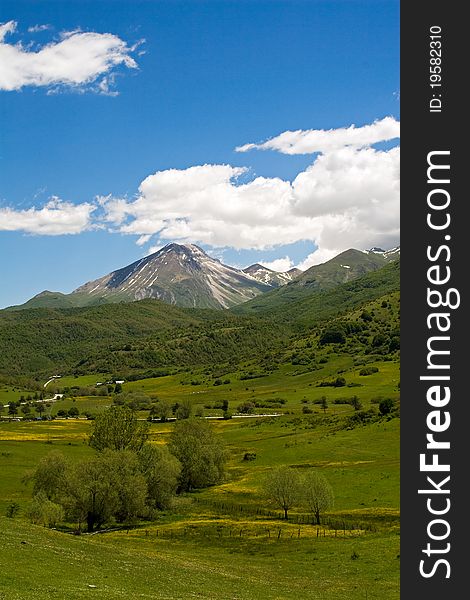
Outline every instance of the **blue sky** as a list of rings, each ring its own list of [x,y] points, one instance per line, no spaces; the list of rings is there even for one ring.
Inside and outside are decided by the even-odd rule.
[[[0,143],[0,254],[3,262],[0,307],[22,302],[44,289],[68,292],[81,284],[127,264],[169,241],[198,243],[228,264],[243,266],[260,261],[279,267],[315,264],[348,247],[398,243],[397,155],[399,110],[399,1],[196,1],[4,2],[0,9],[0,23],[4,23],[2,53],[5,66],[0,68],[0,109],[2,128]],[[244,151],[235,150],[247,144],[259,144]],[[351,139],[351,124],[358,135]]]

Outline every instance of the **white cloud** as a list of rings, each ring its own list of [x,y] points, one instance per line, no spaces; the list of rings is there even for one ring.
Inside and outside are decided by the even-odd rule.
[[[114,81],[113,70],[118,67],[137,68],[137,64],[131,55],[137,46],[131,48],[115,34],[76,31],[63,33],[60,41],[49,43],[37,51],[25,49],[20,42],[15,45],[4,43],[5,36],[16,31],[16,22],[10,21],[0,25],[0,89],[8,91],[19,90],[26,86],[41,86],[49,88],[56,86],[66,86],[83,91],[87,89],[110,95],[115,95],[109,88]]]
[[[285,154],[307,154],[321,152],[328,152],[345,146],[364,147],[383,141],[399,138],[400,134],[400,124],[392,117],[386,117],[381,120],[377,120],[371,124],[358,127],[354,125],[344,128],[325,130],[308,130],[286,131],[277,136],[259,144],[249,143],[236,148],[236,152],[245,152],[253,149],[264,150],[275,150]]]
[[[53,27],[50,25],[46,24],[38,25],[40,24],[28,27],[28,31],[29,33],[33,33],[45,31],[50,29]]]
[[[307,256],[304,260],[299,263],[296,267],[301,270],[306,270],[312,266],[324,263],[338,255],[345,248],[339,249],[329,249],[319,248]]]
[[[201,165],[182,170],[173,169],[158,172],[146,178],[139,187],[139,197],[130,203],[120,199],[111,199],[104,205],[108,222],[117,224],[120,232],[142,236],[156,234],[162,239],[200,242],[216,247],[251,248],[263,249],[270,246],[297,241],[300,234],[307,238],[311,235],[311,219],[291,214],[292,192],[291,184],[278,178],[268,178],[258,177],[248,183],[238,184],[238,179],[247,169],[227,165]]]
[[[274,271],[281,272],[285,272],[291,269],[294,265],[293,261],[291,260],[289,256],[284,256],[286,257],[276,259],[272,261],[260,261],[259,265],[260,264],[265,267]]]
[[[201,165],[182,170],[173,169],[158,172],[146,178],[140,186],[137,199],[130,201],[112,198],[103,204],[107,221],[120,233],[139,235],[139,244],[145,244],[150,236],[157,234],[159,240],[202,243],[217,248],[253,249],[262,250],[306,240],[314,242],[319,248],[301,268],[327,260],[342,250],[352,247],[361,249],[377,245],[387,248],[399,243],[399,147],[382,152],[371,148],[358,149],[346,147],[316,157],[312,165],[302,172],[291,182],[276,178],[257,177],[247,183],[239,183],[239,178],[246,170],[228,165]]]
[[[97,206],[87,203],[75,205],[71,203],[62,201],[54,196],[43,208],[32,208],[24,210],[16,210],[10,207],[0,208],[0,231],[20,231],[32,234],[49,235],[77,234],[92,228],[91,216]]]
[[[316,157],[313,164],[295,178],[292,185],[294,193],[294,213],[312,216],[337,215],[353,209],[357,210],[366,208],[373,209],[378,205],[382,207],[389,202],[398,203],[399,195],[399,183],[400,151],[398,147],[385,151],[379,151],[371,148],[357,149],[346,147]]]
[[[400,149],[396,147],[385,151],[367,147],[344,146],[315,156],[311,165],[290,182],[279,178],[256,177],[246,181],[247,169],[224,164],[207,164],[188,168],[158,171],[142,180],[135,198],[117,198],[110,195],[97,197],[92,204],[73,205],[56,200],[41,209],[18,210],[0,209],[1,229],[20,230],[51,235],[65,233],[74,233],[106,224],[109,231],[136,236],[136,242],[147,253],[156,252],[166,241],[203,243],[216,251],[225,248],[252,250],[264,250],[302,241],[311,241],[319,248],[298,266],[303,269],[328,260],[340,252],[349,248],[365,249],[374,246],[390,248],[399,244],[399,171]],[[288,270],[292,265],[291,259],[287,256],[276,261],[262,263],[276,270]],[[153,236],[155,241],[151,248],[146,248]]]

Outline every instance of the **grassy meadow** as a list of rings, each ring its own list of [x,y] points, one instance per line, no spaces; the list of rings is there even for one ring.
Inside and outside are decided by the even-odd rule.
[[[399,599],[399,418],[391,418],[349,428],[343,424],[355,411],[349,404],[334,404],[335,399],[356,393],[367,410],[378,396],[398,397],[398,362],[376,362],[379,372],[363,377],[348,357],[340,357],[322,370],[298,374],[298,367],[285,365],[267,377],[241,381],[229,373],[230,385],[188,385],[177,375],[124,383],[123,391],[138,390],[168,401],[189,397],[196,408],[228,398],[231,406],[243,400],[281,397],[286,400],[276,417],[235,418],[211,422],[228,447],[229,459],[225,481],[219,485],[180,496],[172,510],[161,513],[156,521],[128,530],[77,536],[29,524],[25,514],[31,497],[31,488],[21,482],[24,475],[36,466],[41,457],[54,449],[78,459],[94,452],[86,443],[92,422],[84,419],[57,419],[52,421],[0,422],[0,458],[2,463],[1,516],[13,501],[21,508],[15,519],[2,517],[2,537],[0,599],[84,598],[94,594],[102,598],[191,598],[257,600],[269,599],[390,600]],[[335,505],[320,527],[311,524],[310,515],[292,509],[288,523],[280,519],[280,511],[268,503],[261,490],[264,477],[271,467],[284,464],[299,468],[318,467],[326,476],[335,491]],[[53,414],[74,404],[81,410],[101,411],[113,401],[111,397],[81,397],[56,401],[47,409]],[[151,423],[150,442],[165,444],[174,423]],[[316,387],[319,382],[332,376],[341,369],[348,383],[361,383],[360,387]],[[325,411],[313,401],[326,394],[329,406]],[[255,452],[256,460],[243,461],[245,452]],[[304,406],[310,406],[313,413],[303,414]],[[207,413],[221,412],[210,408]]]

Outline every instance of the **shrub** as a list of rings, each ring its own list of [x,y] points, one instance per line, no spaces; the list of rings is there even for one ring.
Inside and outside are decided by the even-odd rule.
[[[379,405],[379,413],[384,416],[392,412],[392,411],[394,407],[394,402],[391,398],[387,398],[383,400],[382,400]]]
[[[255,406],[252,402],[246,401],[248,402],[241,403],[237,408],[238,412],[244,414],[252,414],[254,411]]]
[[[373,366],[369,366],[361,369],[359,373],[360,376],[367,376],[378,372],[379,370],[377,367]]]
[[[320,338],[319,343],[323,345],[325,344],[340,343],[345,343],[346,339],[345,333],[342,328],[329,328],[324,331]]]
[[[256,459],[256,453],[254,452],[246,452],[243,457],[243,461],[252,461]]]

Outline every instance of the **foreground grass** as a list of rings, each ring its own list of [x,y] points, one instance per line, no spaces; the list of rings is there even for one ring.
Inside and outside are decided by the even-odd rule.
[[[314,538],[302,540],[269,540],[235,539],[216,541],[209,538],[202,541],[158,538],[153,530],[76,537],[9,519],[0,518],[2,551],[0,561],[2,576],[0,583],[0,598],[7,600],[77,599],[94,596],[104,599],[139,598],[170,600],[193,598],[213,600],[284,600],[299,598],[315,600],[390,600],[398,598],[399,548],[398,537],[394,534],[374,534],[350,539]]]

